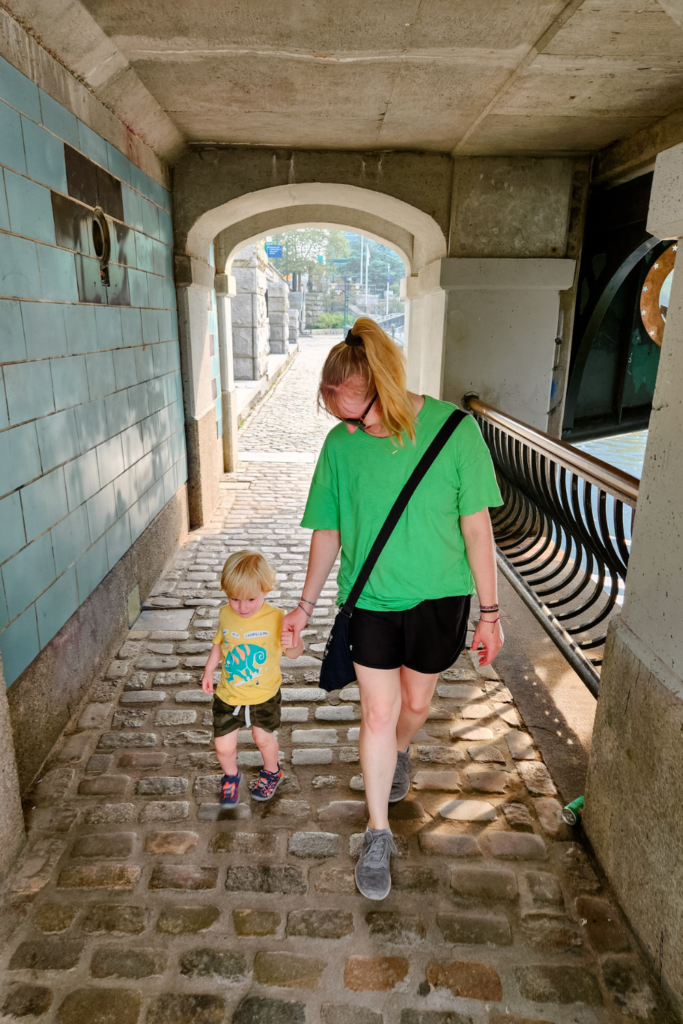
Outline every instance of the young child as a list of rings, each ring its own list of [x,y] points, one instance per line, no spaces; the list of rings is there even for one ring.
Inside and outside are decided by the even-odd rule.
[[[202,679],[204,693],[213,693],[213,671],[221,664],[221,678],[212,702],[216,754],[223,770],[220,804],[229,808],[239,802],[239,787],[242,776],[237,767],[237,741],[239,728],[251,728],[253,737],[263,757],[264,765],[252,794],[253,799],[264,801],[272,797],[283,776],[278,760],[278,744],[274,733],[280,724],[281,686],[280,658],[283,651],[291,659],[297,658],[303,651],[303,641],[294,647],[292,630],[282,630],[283,610],[265,602],[266,595],[275,587],[275,574],[262,554],[251,550],[242,550],[231,555],[225,563],[221,577],[221,587],[230,602],[220,609],[218,628]]]

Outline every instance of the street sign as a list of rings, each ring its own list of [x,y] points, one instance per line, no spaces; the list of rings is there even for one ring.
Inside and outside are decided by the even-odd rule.
[[[348,262],[348,258],[333,258],[332,261],[335,264],[343,264],[347,262]]]
[[[283,246],[275,244],[266,244],[265,249],[266,253],[269,258],[281,258],[283,255]]]

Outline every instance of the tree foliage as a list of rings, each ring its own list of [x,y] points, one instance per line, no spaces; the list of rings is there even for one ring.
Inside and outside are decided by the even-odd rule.
[[[280,233],[269,237],[267,241],[283,245],[283,257],[271,258],[273,265],[283,274],[300,273],[318,277],[324,269],[329,273],[334,265],[331,260],[345,258],[350,254],[351,248],[344,232],[319,228],[308,228]]]

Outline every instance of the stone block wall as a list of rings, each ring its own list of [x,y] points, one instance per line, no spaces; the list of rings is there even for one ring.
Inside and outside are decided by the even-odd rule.
[[[263,248],[257,243],[240,250],[233,262],[231,273],[235,277],[237,294],[231,301],[234,376],[238,380],[258,380],[267,372],[267,357],[269,352],[270,328],[266,299],[267,287],[266,269],[267,261]]]
[[[269,342],[270,352],[276,354],[288,353],[289,333],[289,289],[285,282],[277,281],[269,283],[268,290],[268,313],[270,328],[270,337]]]
[[[182,487],[187,478],[172,251],[170,193],[7,62],[0,60],[0,433],[0,644],[7,683],[15,682]],[[104,209],[111,237],[109,284],[103,284],[93,246],[92,211],[96,205]]]

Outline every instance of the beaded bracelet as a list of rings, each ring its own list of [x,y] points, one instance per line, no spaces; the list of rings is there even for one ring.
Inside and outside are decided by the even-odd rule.
[[[297,606],[302,610],[303,610],[307,617],[310,617],[312,613],[308,611],[303,606],[300,602]]]
[[[500,610],[498,604],[491,606],[484,606],[480,605],[479,608],[480,612],[495,612]]]

